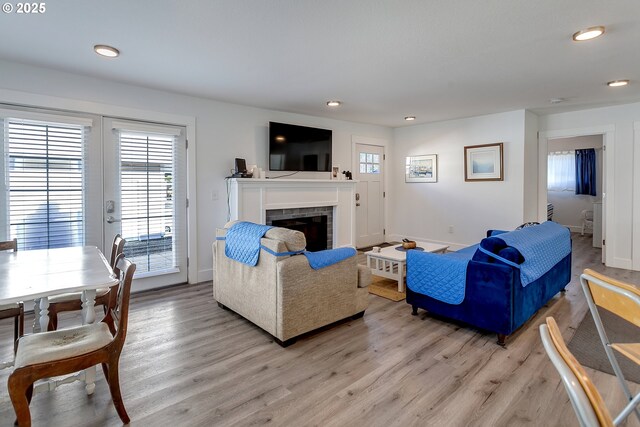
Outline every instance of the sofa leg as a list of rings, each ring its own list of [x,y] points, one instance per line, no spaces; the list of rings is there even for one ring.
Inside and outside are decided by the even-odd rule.
[[[414,316],[418,315],[418,306],[414,305],[412,305],[412,313],[410,313]]]
[[[363,311],[360,312],[352,316],[351,315],[351,319],[355,320],[363,317],[365,313],[364,309]]]
[[[281,347],[285,348],[293,344],[297,341],[297,337],[291,338],[287,340],[283,341],[282,341],[275,337],[273,337],[275,342],[281,346]]]
[[[566,290],[568,289],[564,288],[560,291],[563,295],[564,294],[568,291]]]
[[[498,334],[498,337],[497,344],[503,347],[505,346],[506,335],[504,334]]]
[[[228,308],[226,306],[219,302],[217,302],[218,307],[222,308],[223,309],[228,310]]]

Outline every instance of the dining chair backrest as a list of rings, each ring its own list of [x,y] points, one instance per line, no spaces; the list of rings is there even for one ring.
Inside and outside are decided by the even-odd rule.
[[[107,323],[111,322],[115,327],[115,332],[114,340],[117,346],[122,348],[126,337],[128,322],[128,317],[132,279],[137,266],[123,256],[122,252],[115,260],[114,274],[119,278],[120,282],[118,289],[116,301],[113,307],[110,307],[108,312],[103,321]]]
[[[110,266],[114,268],[117,256],[123,253],[124,247],[126,241],[120,234],[116,234],[112,246],[110,262]]]
[[[565,343],[555,320],[551,317],[546,317],[546,324],[540,325],[540,333],[543,345],[551,361],[561,377],[577,417],[581,426],[613,426],[613,419],[600,394],[582,366],[568,349]]]
[[[638,327],[640,327],[640,290],[629,284],[609,277],[589,269],[585,269],[581,277],[581,282],[586,295],[587,291],[595,304],[619,316]]]
[[[14,240],[0,242],[0,251],[3,251],[12,250],[16,253],[18,249],[18,245],[17,238],[12,239]]]

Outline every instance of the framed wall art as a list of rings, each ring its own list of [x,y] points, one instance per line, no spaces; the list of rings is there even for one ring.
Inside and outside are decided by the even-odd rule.
[[[473,146],[464,146],[464,155],[465,181],[504,181],[503,164],[503,143],[488,144]]]
[[[405,182],[409,183],[432,182],[437,182],[437,157],[436,153],[431,155],[423,155],[406,157]]]

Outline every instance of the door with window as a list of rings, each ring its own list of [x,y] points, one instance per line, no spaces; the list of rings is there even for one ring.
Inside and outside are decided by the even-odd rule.
[[[384,199],[383,185],[384,181],[384,147],[375,145],[355,143],[357,165],[355,169],[354,179],[358,181],[356,185],[356,247],[366,247],[385,242],[383,213]]]
[[[110,240],[119,232],[126,241],[124,252],[136,265],[136,289],[142,289],[187,282],[187,260],[186,217],[187,210],[186,187],[186,145],[184,128],[104,118],[104,156],[105,160],[104,187],[104,218],[105,242]]]

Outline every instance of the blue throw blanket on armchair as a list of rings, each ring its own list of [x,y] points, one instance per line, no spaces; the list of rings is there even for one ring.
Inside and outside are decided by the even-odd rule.
[[[238,222],[231,226],[226,233],[225,254],[228,258],[232,259],[250,266],[254,266],[258,264],[260,249],[260,240],[264,235],[272,226],[257,224],[249,222]]]
[[[312,269],[317,270],[329,266],[356,255],[356,249],[349,247],[342,247],[344,248],[339,248],[314,252],[305,251],[304,253]]]

